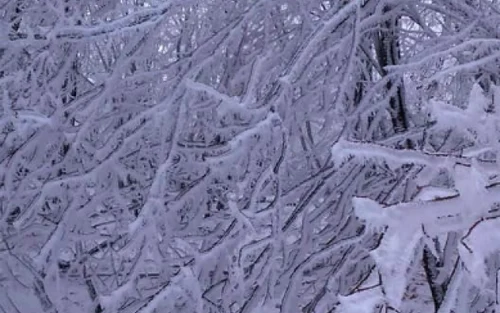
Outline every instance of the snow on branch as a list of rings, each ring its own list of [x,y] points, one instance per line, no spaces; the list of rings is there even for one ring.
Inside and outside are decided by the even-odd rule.
[[[400,306],[403,293],[407,283],[406,269],[415,261],[415,256],[429,238],[434,238],[452,232],[466,232],[458,248],[462,260],[469,273],[469,280],[479,287],[483,288],[486,281],[485,259],[495,251],[500,251],[500,240],[496,236],[498,225],[498,216],[492,216],[491,207],[495,204],[500,202],[500,188],[488,188],[487,182],[479,178],[480,174],[474,166],[456,165],[455,170],[456,185],[458,193],[426,200],[420,200],[388,206],[384,206],[370,199],[357,197],[353,198],[353,205],[357,216],[364,221],[369,228],[384,232],[383,238],[378,248],[371,252],[378,265],[382,275],[386,292],[387,301],[396,307]]]
[[[332,150],[332,154],[336,160],[341,161],[352,155],[366,160],[373,159],[383,160],[389,163],[398,165],[411,163],[439,167],[448,167],[456,163],[470,163],[470,159],[463,157],[455,156],[451,156],[447,154],[435,154],[409,149],[395,149],[384,145],[366,142],[350,141],[341,138],[334,146]]]

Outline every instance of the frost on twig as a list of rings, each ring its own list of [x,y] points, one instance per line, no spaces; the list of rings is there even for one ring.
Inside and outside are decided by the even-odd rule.
[[[0,0],[0,312],[144,312],[251,313],[380,312],[485,312],[498,305],[496,235],[485,235],[497,229],[499,173],[499,125],[498,4],[494,1],[404,1],[245,0],[231,1],[107,0],[93,1],[57,0]]]

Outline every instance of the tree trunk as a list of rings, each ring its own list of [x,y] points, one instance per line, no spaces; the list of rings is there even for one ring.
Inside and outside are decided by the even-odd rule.
[[[380,25],[380,29],[377,33],[374,43],[378,62],[382,71],[383,76],[387,75],[386,67],[389,66],[398,64],[401,56],[398,34],[398,29],[400,26],[400,17],[395,17],[397,18],[385,22]],[[396,91],[390,97],[389,102],[392,125],[395,132],[398,133],[407,131],[408,127],[408,121],[405,104],[404,87],[402,78],[393,78],[387,82],[386,87],[387,92],[388,92],[395,87]],[[390,7],[385,7],[384,13],[390,11]]]

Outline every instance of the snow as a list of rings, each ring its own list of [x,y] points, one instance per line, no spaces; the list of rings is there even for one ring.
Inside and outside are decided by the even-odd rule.
[[[500,217],[487,220],[482,219],[473,224],[466,236],[461,241],[462,244],[459,247],[459,254],[464,263],[464,265],[468,271],[468,277],[477,287],[482,289],[485,288],[488,278],[486,271],[486,266],[485,262],[489,256],[496,252],[500,251],[500,232],[498,231],[500,228]]]
[[[454,176],[456,190],[431,187],[424,188],[415,200],[409,203],[403,203],[385,207],[372,200],[364,198],[354,198],[353,203],[355,214],[366,223],[368,227],[379,231],[387,227],[379,247],[371,252],[381,274],[385,291],[385,300],[391,305],[398,308],[401,304],[402,296],[406,287],[406,273],[428,236],[434,237],[451,231],[466,232],[457,248],[464,265],[468,272],[467,279],[479,288],[484,289],[488,281],[485,265],[485,260],[496,251],[500,251],[500,222],[496,218],[484,219],[493,204],[500,201],[500,192],[486,189],[488,182],[484,172],[478,165],[477,161],[473,160],[471,165],[462,165],[458,164],[454,166]]]
[[[453,197],[458,196],[458,194],[456,190],[454,190],[446,188],[430,186],[426,186],[421,189],[417,196],[415,200],[426,201],[431,201],[440,199]]]
[[[378,305],[403,312],[428,300],[409,298],[420,291],[449,281],[439,313],[489,311],[498,304],[498,274],[500,179],[500,92],[498,72],[497,4],[491,1],[410,1],[404,5],[393,5],[398,1],[285,1],[276,5],[268,1],[211,1],[101,0],[97,6],[74,0],[66,10],[64,1],[31,1],[28,8],[6,0],[0,15],[0,312],[41,312],[50,306],[59,312],[92,312],[100,304],[105,312],[177,312],[293,313],[302,311],[373,312]],[[391,118],[395,90],[403,96],[404,107],[408,112],[408,129],[399,129]],[[435,273],[423,280],[422,251],[432,252]],[[380,25],[396,30],[398,36],[386,37]],[[401,52],[401,58],[386,58],[382,52]],[[45,287],[45,294],[37,296],[34,284]],[[409,139],[415,148],[401,149]],[[401,89],[394,79],[404,82]],[[370,279],[358,286],[369,273]],[[453,27],[442,26],[453,20]],[[400,20],[392,26],[385,22]]]
[[[359,292],[353,294],[348,296],[339,296],[340,305],[337,309],[337,312],[342,313],[373,313],[377,305],[381,304],[384,300],[384,296],[380,288],[375,287]]]

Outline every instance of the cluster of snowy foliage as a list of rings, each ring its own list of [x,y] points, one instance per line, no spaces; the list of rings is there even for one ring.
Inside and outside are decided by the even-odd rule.
[[[499,312],[500,294],[500,2],[493,0],[0,0],[0,312],[190,313]]]

